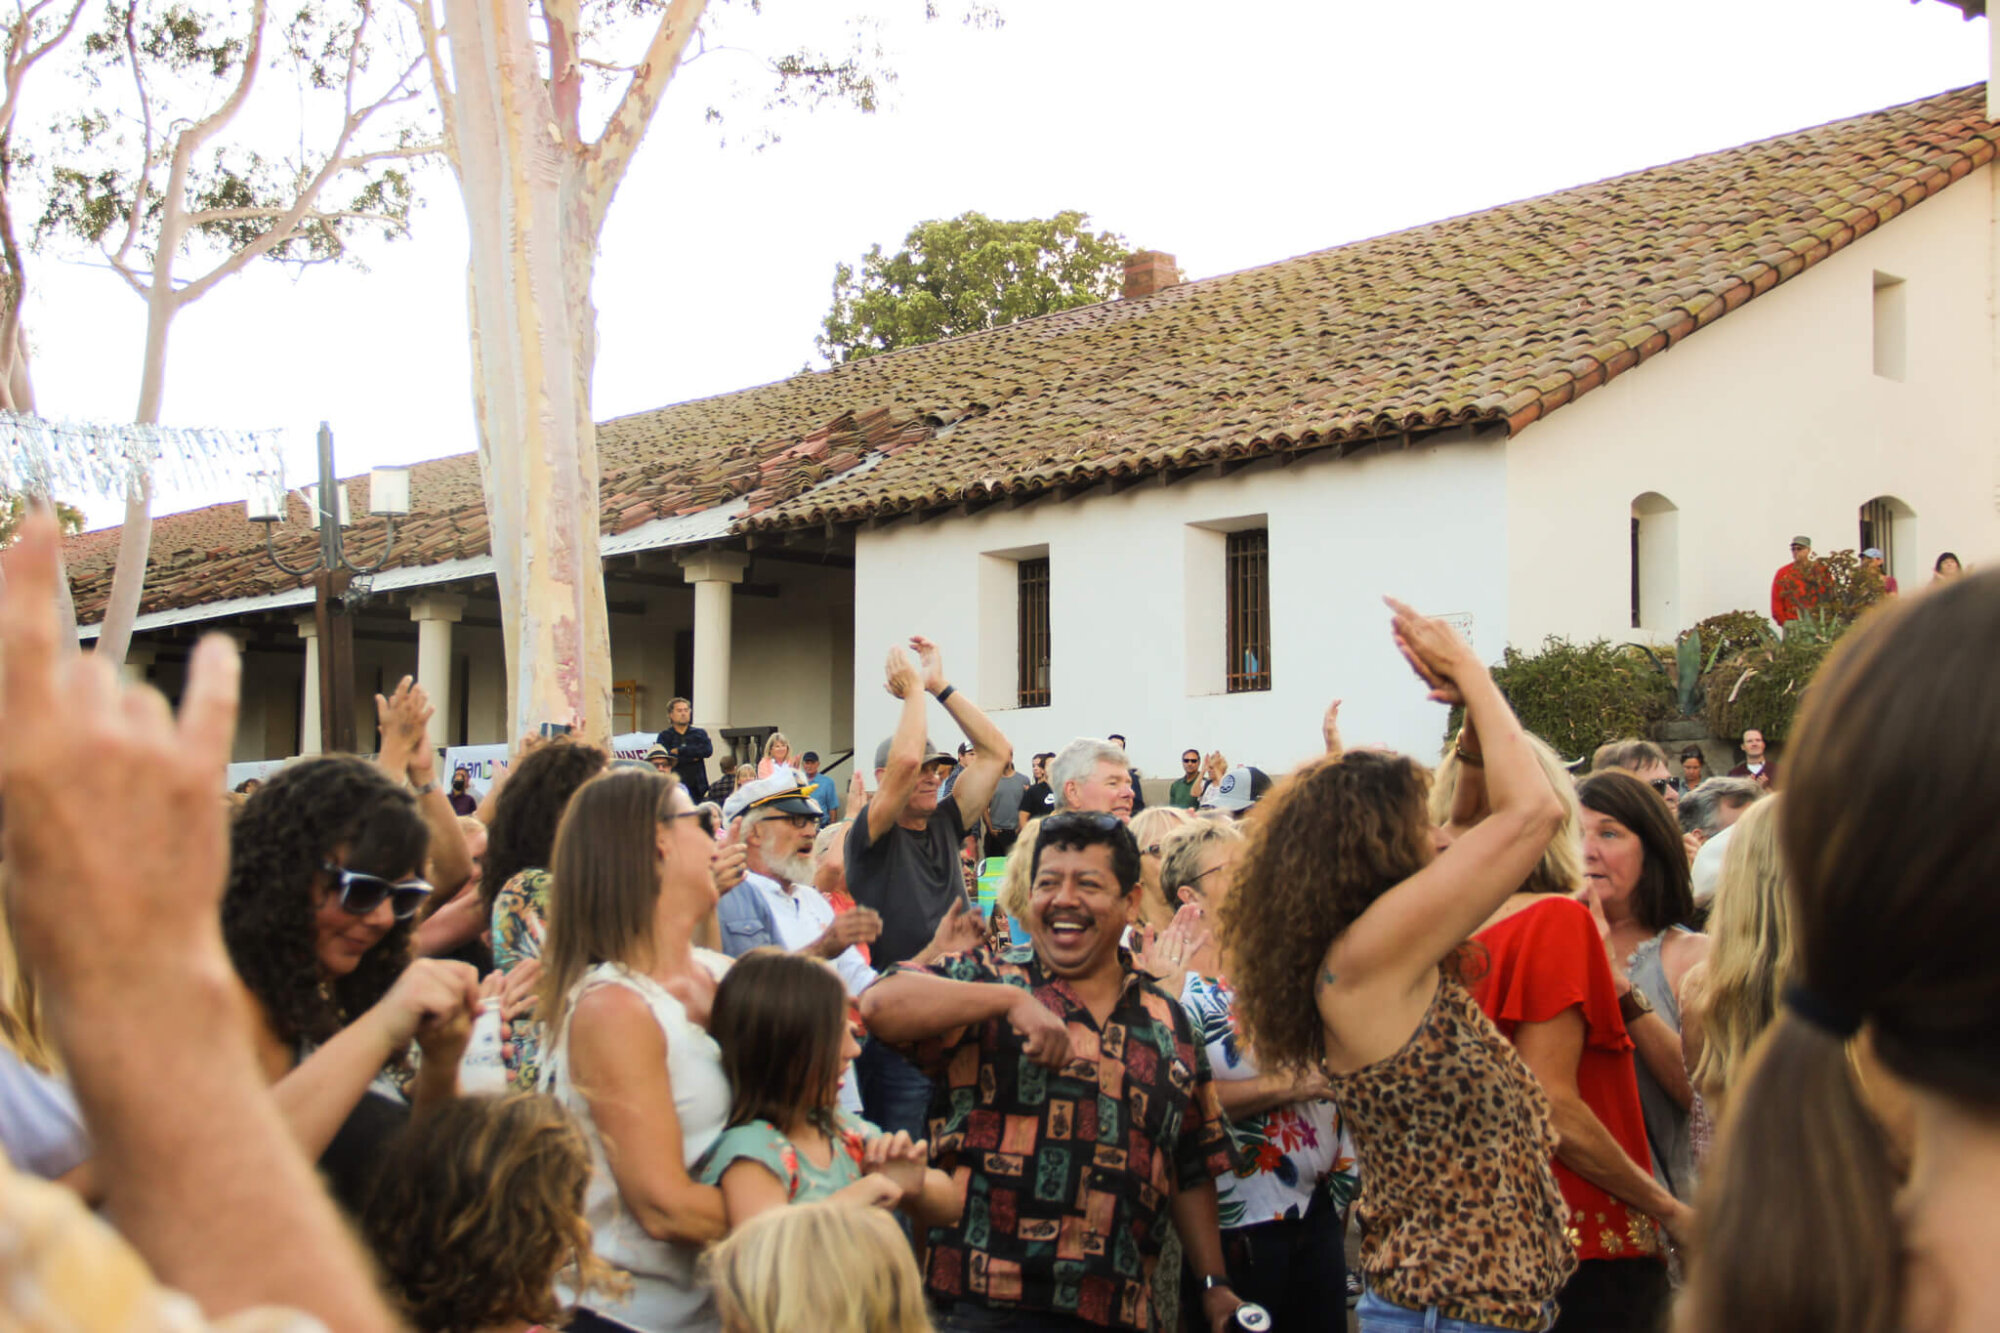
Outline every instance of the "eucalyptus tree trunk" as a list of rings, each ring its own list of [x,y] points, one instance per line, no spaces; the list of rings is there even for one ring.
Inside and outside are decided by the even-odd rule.
[[[542,74],[529,5],[520,0],[444,0],[452,63],[449,88],[439,79],[440,99],[470,231],[469,292],[476,414],[483,487],[503,612],[510,735],[517,738],[547,723],[568,724],[589,740],[605,741],[611,733],[611,660],[600,550],[599,464],[591,400],[596,321],[590,292],[599,235],[613,195],[703,8],[702,0],[671,0],[610,124],[593,143],[580,130],[579,7],[574,0],[542,0],[551,74]]]

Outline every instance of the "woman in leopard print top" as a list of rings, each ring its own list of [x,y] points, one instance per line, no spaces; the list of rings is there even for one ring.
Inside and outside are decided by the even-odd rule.
[[[1562,822],[1563,811],[1520,726],[1479,659],[1449,625],[1391,600],[1394,642],[1440,703],[1463,703],[1482,741],[1489,815],[1448,846],[1427,817],[1427,771],[1407,757],[1369,751],[1329,755],[1292,776],[1266,798],[1222,923],[1246,1035],[1266,1067],[1322,1065],[1354,1134],[1363,1176],[1361,1266],[1370,1287],[1359,1312],[1362,1333],[1414,1328],[1544,1330],[1575,1259],[1564,1231],[1565,1209],[1549,1163],[1556,1143],[1546,1099],[1528,1068],[1457,980],[1455,958],[1471,934],[1524,882]]]

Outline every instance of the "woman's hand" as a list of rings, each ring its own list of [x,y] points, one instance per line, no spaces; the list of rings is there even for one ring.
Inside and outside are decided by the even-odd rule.
[[[1587,885],[1574,896],[1587,907],[1597,928],[1612,971],[1617,992],[1621,998],[1633,988],[1624,960],[1619,955],[1612,942],[1612,929],[1595,886]]]
[[[900,1202],[912,1200],[921,1193],[928,1167],[927,1141],[913,1141],[905,1130],[891,1135],[881,1135],[867,1141],[864,1148],[864,1172],[878,1174],[896,1184],[901,1192]]]
[[[933,696],[942,691],[948,684],[942,664],[940,651],[935,643],[922,636],[912,636],[909,642],[912,650],[917,654],[924,689]]]
[[[1329,705],[1322,719],[1322,737],[1327,754],[1337,756],[1342,753],[1344,748],[1338,724],[1338,716],[1343,700],[1335,699]]]
[[[718,898],[733,889],[743,880],[747,867],[747,847],[733,836],[734,828],[724,833],[718,844],[714,859],[711,864],[711,875]]]
[[[406,674],[387,698],[378,693],[375,698],[383,751],[401,755],[410,769],[423,768],[424,776],[418,781],[429,781],[434,777],[435,762],[430,753],[428,724],[434,712],[424,688]]]
[[[1465,703],[1460,683],[1467,675],[1484,669],[1469,647],[1448,622],[1423,616],[1413,608],[1392,598],[1384,597],[1393,612],[1392,635],[1397,647],[1417,674],[1430,688],[1430,699],[1453,706]]]
[[[438,959],[420,959],[411,963],[381,1000],[365,1016],[377,1025],[390,1055],[403,1051],[414,1038],[423,1050],[426,1060],[443,1059],[457,1060],[447,1049],[454,1040],[461,1055],[482,998],[475,970],[466,963]]]
[[[1177,1000],[1183,992],[1190,962],[1209,942],[1211,934],[1202,909],[1191,904],[1184,904],[1167,927],[1159,932],[1157,937],[1142,931],[1134,961],[1155,977],[1161,987]]]

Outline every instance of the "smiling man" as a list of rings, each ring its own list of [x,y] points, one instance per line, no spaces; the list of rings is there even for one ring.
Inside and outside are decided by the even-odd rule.
[[[1128,822],[1135,810],[1133,779],[1123,748],[1108,740],[1079,738],[1069,743],[1050,763],[1049,772],[1058,811],[1106,812],[1115,815],[1121,823]]]
[[[1133,964],[1119,943],[1139,881],[1139,851],[1125,823],[1109,813],[1065,812],[1042,821],[1033,849],[1027,947],[983,947],[889,974],[861,997],[871,1034],[904,1050],[941,1085],[928,1128],[934,1162],[967,1191],[958,1222],[929,1231],[926,1284],[945,1331],[1005,1328],[1023,1333],[1150,1326],[1151,1277],[1169,1219],[1179,1233],[1211,1330],[1225,1329],[1240,1303],[1224,1277],[1214,1179],[1232,1168],[1227,1134],[1206,1059],[1182,1008]]]

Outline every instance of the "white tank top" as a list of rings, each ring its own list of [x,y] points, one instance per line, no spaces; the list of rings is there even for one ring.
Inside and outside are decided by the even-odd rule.
[[[624,1301],[593,1291],[582,1299],[587,1308],[647,1333],[712,1333],[720,1328],[710,1289],[697,1279],[696,1248],[650,1238],[625,1204],[607,1162],[604,1145],[585,1100],[572,1083],[568,1066],[569,1024],[583,995],[600,985],[622,985],[644,999],[665,1036],[669,1076],[687,1164],[691,1169],[722,1132],[732,1097],[715,1040],[689,1018],[682,1004],[655,980],[616,964],[600,964],[588,971],[570,991],[562,1030],[545,1056],[539,1084],[574,1115],[590,1143],[593,1169],[584,1204],[597,1255],[632,1277],[632,1290]],[[728,957],[697,947],[695,957],[719,980],[730,964]],[[565,1301],[577,1300],[576,1292],[562,1290]]]

